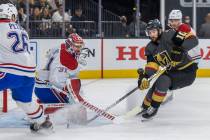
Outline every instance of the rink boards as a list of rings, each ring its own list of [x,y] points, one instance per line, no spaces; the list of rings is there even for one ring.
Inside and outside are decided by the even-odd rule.
[[[146,62],[144,54],[145,45],[150,41],[147,39],[85,39],[85,45],[88,49],[85,50],[88,54],[86,59],[88,64],[85,69],[81,71],[80,76],[82,78],[132,78],[137,76],[136,69],[144,66]],[[58,47],[66,40],[60,39],[32,39],[30,44],[31,44],[30,50],[34,54],[34,58],[37,64],[37,69],[41,69],[45,65],[46,59],[46,53],[49,49]],[[199,42],[200,53],[202,57],[199,63],[199,70],[197,74],[198,77],[210,77],[210,39],[200,39]]]

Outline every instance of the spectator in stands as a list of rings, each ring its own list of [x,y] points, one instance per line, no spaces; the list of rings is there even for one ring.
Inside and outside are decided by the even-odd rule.
[[[49,8],[47,9],[52,9],[48,1],[46,0],[40,0],[36,2],[35,5],[39,7],[41,10],[42,12],[45,7]]]
[[[69,24],[66,29],[65,37],[66,36],[67,38],[70,34],[75,33],[76,33],[76,29],[74,28],[73,27],[71,24]]]
[[[114,28],[119,30],[116,30],[116,33],[118,33],[116,37],[124,37],[128,38],[129,36],[128,31],[127,20],[126,16],[121,16],[120,19],[121,22],[120,25],[116,25],[119,26]]]
[[[51,28],[51,15],[49,11],[49,8],[47,7],[45,7],[42,12],[41,15],[42,24],[40,24],[40,28],[42,35],[46,36],[50,36],[52,31]]]
[[[53,13],[54,12],[58,9],[59,5],[62,5],[62,0],[48,0],[49,3],[52,8]]]
[[[88,26],[88,23],[82,22],[86,20],[85,16],[83,15],[83,11],[81,6],[79,5],[75,10],[74,14],[71,19],[73,27],[75,28],[77,33],[81,36],[83,37],[88,36],[89,32],[90,32],[86,26]]]
[[[41,15],[41,19],[44,20],[51,20],[51,15],[48,7],[45,7],[42,12]]]
[[[190,27],[191,25],[190,21],[191,23],[191,21],[189,16],[184,16],[184,23],[189,25]]]
[[[18,9],[23,8],[23,12],[26,13],[26,1],[30,2],[29,3],[30,10],[29,11],[29,15],[32,15],[33,13],[33,8],[35,3],[34,0],[16,0],[18,1],[14,0],[15,1],[17,2],[15,2],[18,8]],[[3,0],[1,0],[1,1],[2,1]]]
[[[25,1],[23,0],[18,0],[17,3],[17,7],[19,8],[23,8],[24,11],[26,8]]]
[[[210,14],[209,12],[205,18],[205,23],[201,25],[201,26],[199,33],[200,38],[201,37],[210,38]]]
[[[52,20],[54,23],[53,22],[52,27],[53,35],[56,36],[61,36],[62,32],[63,21],[65,21],[65,24],[69,24],[67,23],[71,21],[69,20],[71,20],[69,15],[65,12],[63,15],[63,13],[64,9],[63,11],[63,6],[60,4],[58,7],[57,11],[53,13]],[[64,20],[63,18],[64,15]]]
[[[138,27],[137,23],[136,16],[137,15],[133,14],[133,22],[130,23],[129,28],[129,36],[132,37],[138,37],[139,35],[142,36],[146,36],[145,31],[147,24],[143,21],[141,19],[141,13],[139,16],[139,25],[140,33],[138,36],[136,32],[137,30],[137,25]]]
[[[18,8],[18,20],[23,28],[24,26],[25,28],[25,24],[27,16],[24,12],[24,11],[23,7],[19,7],[21,8]]]
[[[84,11],[82,9],[79,5],[79,7],[75,9],[75,12],[71,20],[72,21],[85,21],[86,20],[85,17],[82,12]]]
[[[30,32],[32,36],[36,36],[36,35],[40,34],[40,30],[41,18],[41,12],[39,8],[40,7],[34,7],[33,13],[30,17],[29,19],[30,21],[29,28],[30,26]]]
[[[35,5],[35,1],[33,0],[29,0],[29,4],[30,10],[29,11],[31,16],[33,13],[33,9]]]
[[[59,5],[58,10],[53,14],[52,19],[53,22],[63,22],[63,6],[61,5]],[[70,15],[68,15],[65,11],[64,16],[64,21],[69,22],[70,22]]]
[[[35,6],[33,12],[34,13],[30,16],[30,20],[33,21],[37,20],[41,20],[41,11],[39,7]]]

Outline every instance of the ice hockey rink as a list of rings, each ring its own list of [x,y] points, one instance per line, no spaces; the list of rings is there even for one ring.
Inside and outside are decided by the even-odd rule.
[[[0,140],[61,140],[65,139],[80,140],[107,140],[105,139],[114,140],[137,140],[141,139],[148,140],[162,140],[166,139],[173,140],[185,140],[189,139],[194,140],[200,139],[201,140],[209,140],[210,135],[209,131],[210,127],[210,78],[198,78],[191,87],[189,87],[175,91],[173,100],[162,106],[157,115],[153,120],[142,123],[139,118],[133,118],[121,124],[114,124],[106,119],[100,118],[86,126],[72,125],[67,130],[65,123],[55,123],[55,132],[49,135],[41,134],[32,134],[27,127],[27,122],[23,120],[24,114],[18,109],[14,107],[6,114],[2,114],[0,117]],[[136,79],[100,79],[98,80],[82,80],[83,89],[87,100],[98,107],[105,108],[125,94],[136,85]],[[118,115],[125,113],[128,107],[132,107],[128,104],[137,102],[140,104],[145,94],[145,92],[136,91],[129,99],[124,101],[112,109],[110,113]],[[65,115],[57,113],[57,122],[60,118],[60,121],[65,120]],[[94,114],[89,111],[89,117]]]

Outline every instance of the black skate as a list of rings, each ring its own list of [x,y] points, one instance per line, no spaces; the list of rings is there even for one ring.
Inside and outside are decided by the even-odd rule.
[[[141,107],[141,111],[135,115],[137,116],[141,116],[141,115],[146,113],[147,109],[148,108]]]
[[[49,131],[47,130],[52,131],[53,129],[53,125],[51,121],[50,122],[49,118],[48,116],[44,122],[40,124],[36,122],[31,124],[30,123],[30,128],[31,132],[35,133],[38,132],[42,130],[46,130]]]
[[[157,114],[158,110],[158,108],[150,107],[143,113],[142,114],[142,121],[141,119],[142,122],[150,120]]]

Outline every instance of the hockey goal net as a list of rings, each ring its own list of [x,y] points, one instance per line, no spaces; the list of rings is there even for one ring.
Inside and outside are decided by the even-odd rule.
[[[6,113],[8,110],[7,104],[9,103],[7,103],[8,101],[8,99],[7,95],[8,97],[7,93],[8,94],[7,90],[3,90],[5,91],[0,91],[1,92],[0,95],[0,113],[3,113],[1,112]]]

